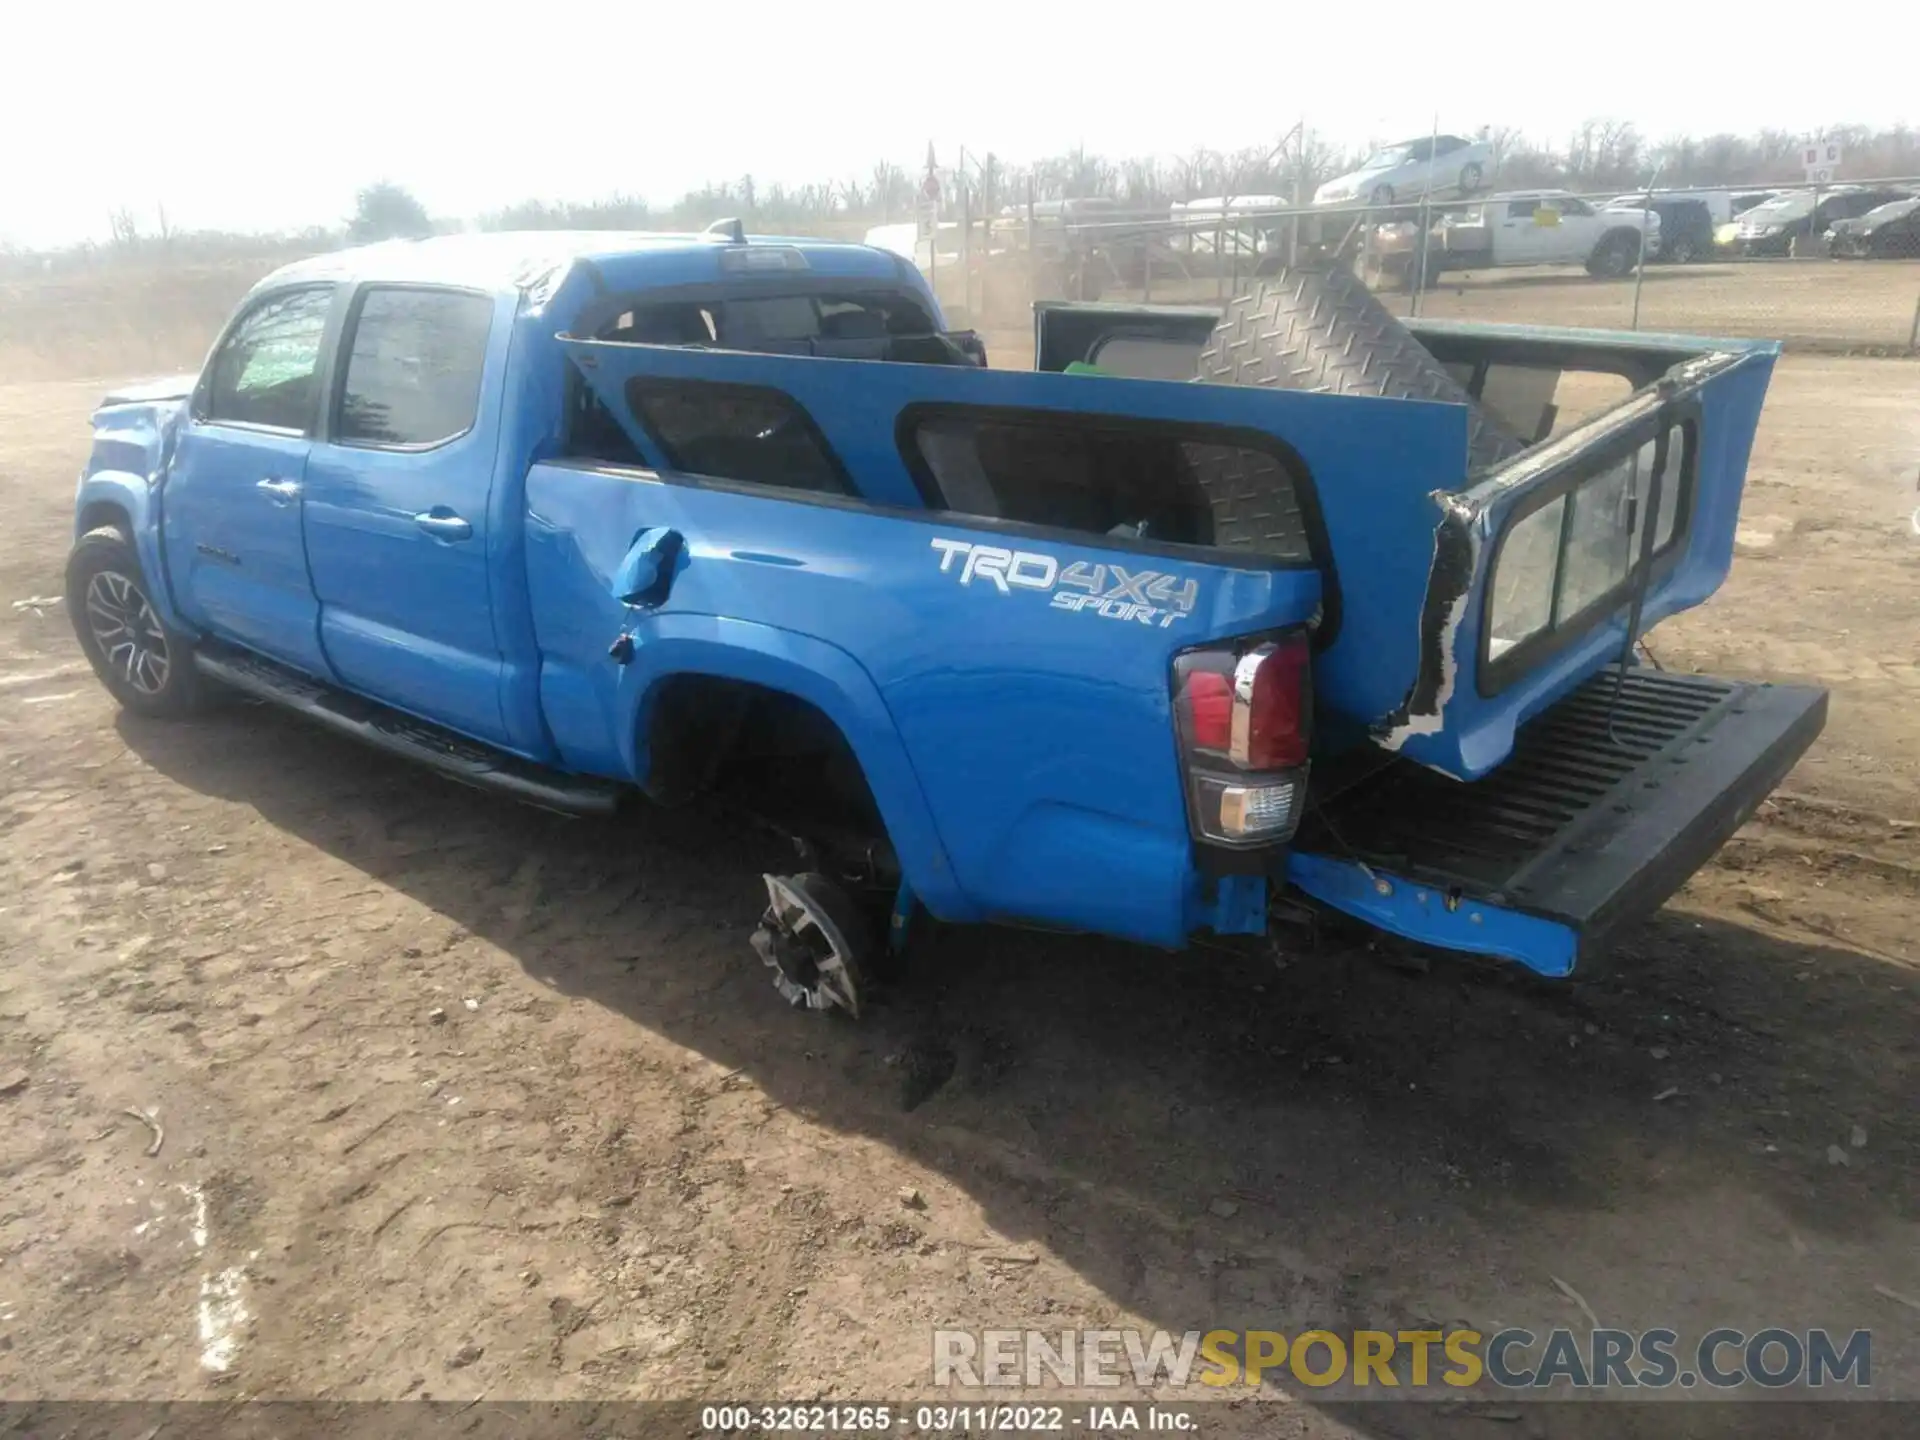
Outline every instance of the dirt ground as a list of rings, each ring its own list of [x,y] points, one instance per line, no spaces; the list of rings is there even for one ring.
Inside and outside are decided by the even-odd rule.
[[[711,818],[658,815],[627,825],[563,822],[450,786],[256,706],[169,726],[118,715],[80,657],[60,608],[18,603],[57,594],[87,415],[104,379],[0,385],[0,777],[0,1397],[889,1398],[928,1394],[931,1327],[1584,1327],[1572,1290],[1608,1326],[1872,1328],[1875,1389],[1920,1396],[1920,980],[1913,923],[1920,886],[1920,539],[1909,525],[1920,458],[1920,363],[1790,355],[1777,374],[1751,473],[1734,576],[1719,598],[1652,637],[1666,665],[1831,685],[1830,729],[1758,820],[1593,976],[1554,986],[1445,961],[1414,975],[1337,948],[1276,969],[1254,958],[984,930],[938,933],[869,1020],[848,1025],[785,1011],[747,944],[768,847]],[[1618,1411],[1361,1406],[1334,1412],[1295,1386],[1272,1408],[1214,1406],[1210,1434],[1589,1435],[1627,1433]],[[1690,1434],[1756,1434],[1742,1411],[1688,1405]]]
[[[1642,280],[1595,280],[1580,269],[1534,267],[1445,274],[1435,289],[1421,297],[1419,313],[1428,317],[1780,339],[1796,345],[1833,351],[1908,352],[1914,347],[1920,313],[1920,261],[1871,262],[1810,260],[1648,266]],[[956,274],[947,275],[940,286],[943,304],[964,305],[968,298],[981,308],[976,323],[1031,332],[1026,317],[1030,297],[1024,260],[991,271],[964,296]],[[1195,278],[1157,277],[1150,296],[1154,303],[1214,303],[1234,290],[1233,278],[1201,274]],[[1396,315],[1411,312],[1410,296],[1389,288],[1380,297]],[[1108,301],[1141,300],[1143,292],[1109,284],[1101,296]],[[1635,320],[1635,288],[1639,291],[1638,324]]]
[[[1781,262],[1741,264],[1657,265],[1647,267],[1639,291],[1638,325],[1634,325],[1635,280],[1599,281],[1579,272],[1511,270],[1442,277],[1443,284],[1421,299],[1421,314],[1435,317],[1559,324],[1782,339],[1792,343],[1909,348],[1920,307],[1920,262]],[[1406,297],[1398,297],[1396,310],[1407,309]]]

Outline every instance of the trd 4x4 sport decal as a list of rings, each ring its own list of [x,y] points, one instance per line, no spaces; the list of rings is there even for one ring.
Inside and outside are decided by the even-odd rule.
[[[1165,629],[1193,612],[1199,596],[1198,581],[1148,569],[1131,569],[1115,564],[1091,564],[1078,560],[1063,567],[1053,555],[935,537],[930,545],[941,554],[940,573],[956,575],[961,586],[973,586],[977,581],[1004,596],[1018,590],[1051,592],[1051,607]]]

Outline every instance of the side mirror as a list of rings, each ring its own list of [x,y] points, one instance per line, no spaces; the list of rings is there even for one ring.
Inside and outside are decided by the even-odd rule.
[[[946,332],[946,338],[971,359],[973,363],[982,368],[988,368],[988,359],[983,340],[975,330],[967,330]]]
[[[653,605],[662,602],[670,585],[681,541],[679,532],[666,528],[652,528],[640,532],[625,555],[610,584],[610,590],[615,598],[628,605]]]

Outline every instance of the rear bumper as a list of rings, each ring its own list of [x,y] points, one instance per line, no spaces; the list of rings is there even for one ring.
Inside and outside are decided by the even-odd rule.
[[[1817,738],[1826,721],[1827,693],[1814,687],[1754,685],[1629,668],[1616,709],[1611,669],[1523,727],[1511,759],[1483,781],[1467,784],[1397,761],[1318,812],[1288,860],[1287,878],[1306,894],[1381,928],[1423,943],[1505,957],[1546,975],[1565,975],[1600,951],[1623,928],[1657,910],[1747,820]]]

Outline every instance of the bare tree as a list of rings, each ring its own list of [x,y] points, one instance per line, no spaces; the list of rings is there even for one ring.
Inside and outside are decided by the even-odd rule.
[[[1174,170],[1180,199],[1188,201],[1204,197],[1219,188],[1221,163],[1218,153],[1202,148],[1174,161]]]
[[[866,203],[869,208],[878,210],[883,221],[892,219],[896,212],[905,212],[909,207],[910,186],[905,170],[899,165],[889,161],[882,161],[874,166]],[[857,198],[849,201],[848,210],[858,209],[860,203]]]
[[[1490,171],[1495,174],[1502,173],[1508,158],[1525,145],[1524,135],[1517,126],[1490,126],[1484,137],[1491,150]]]
[[[1005,191],[1005,176],[1003,164],[994,153],[988,152],[979,165],[979,186],[982,214],[990,217],[995,214],[1002,202]]]
[[[131,209],[123,207],[112,211],[108,217],[112,248],[129,253],[137,249],[140,239],[137,221]]]
[[[1153,157],[1142,157],[1123,161],[1121,167],[1121,183],[1123,194],[1128,201],[1138,204],[1156,203],[1166,198],[1159,161]]]
[[[1111,163],[1096,155],[1089,154],[1083,146],[1078,146],[1065,157],[1063,181],[1063,198],[1111,197],[1116,187],[1117,171]]]

